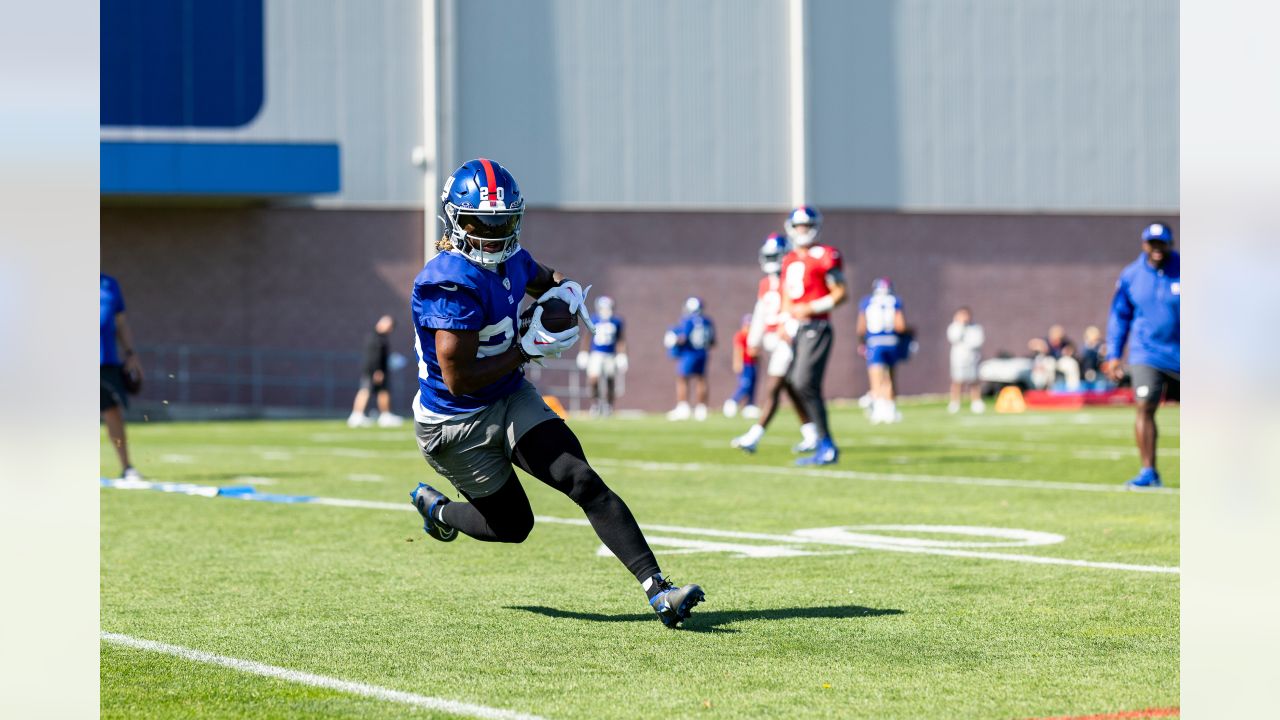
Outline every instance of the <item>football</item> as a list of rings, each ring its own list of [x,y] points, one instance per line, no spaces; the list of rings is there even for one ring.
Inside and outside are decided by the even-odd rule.
[[[543,307],[541,323],[549,332],[562,332],[575,326],[578,321],[577,315],[570,312],[569,303],[557,298],[552,298],[540,304],[534,303],[529,305],[520,315],[520,331],[522,335],[528,328],[536,307]]]

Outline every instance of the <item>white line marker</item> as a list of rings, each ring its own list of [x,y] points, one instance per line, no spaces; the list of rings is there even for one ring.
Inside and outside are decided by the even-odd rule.
[[[838,537],[834,534],[817,539],[800,535],[801,531],[789,535],[650,524],[641,524],[642,529],[653,532],[762,541],[785,544],[810,544],[861,548],[865,549],[1042,564],[1048,564],[1127,571],[1174,574],[1180,574],[1179,567],[1139,565],[1004,553],[983,552],[935,547],[915,547],[905,543],[906,538],[895,538],[890,536]],[[309,502],[298,504],[416,512],[415,508],[406,502],[398,503],[341,498],[314,497]],[[534,522],[580,526],[590,526],[586,518],[564,518],[538,515]],[[1003,530],[1007,533],[1022,533],[1019,537],[1036,536],[1050,537],[1054,534],[1022,530]],[[132,488],[117,481],[111,486],[124,489]],[[866,529],[895,527],[891,526],[865,526]]]
[[[243,672],[356,695],[464,716],[493,720],[542,720],[539,716],[464,702],[416,694],[368,684],[349,681],[236,658],[209,653],[189,648],[103,631],[100,637],[105,641],[117,645],[175,656],[191,661],[220,666]]]
[[[592,464],[610,468],[668,472],[695,472],[720,471],[792,477],[799,476],[874,481],[1020,488],[1027,489],[1081,491],[1085,492],[1126,493],[1134,492],[1118,484],[1099,484],[961,476],[923,475],[826,469],[808,469],[793,467],[758,465],[706,463],[677,463],[625,460],[610,458],[592,458]],[[1161,488],[1143,490],[1141,494],[1178,494],[1178,488]]]

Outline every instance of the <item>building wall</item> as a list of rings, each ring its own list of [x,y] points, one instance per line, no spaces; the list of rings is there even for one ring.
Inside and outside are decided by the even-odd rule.
[[[489,0],[481,3],[457,2],[457,38],[485,37],[484,44],[462,42],[455,58],[456,108],[445,108],[456,128],[456,143],[449,168],[477,155],[496,159],[515,172],[533,206],[584,207],[782,207],[788,196],[785,2],[778,0],[744,3],[731,0],[604,3],[588,0]]]
[[[413,357],[412,336],[405,322],[412,279],[420,267],[421,214],[408,211],[356,211],[250,208],[231,209],[113,208],[102,211],[102,268],[120,279],[140,344],[189,343],[238,347],[358,350],[377,316],[387,311],[403,322],[393,338],[397,351]],[[944,392],[948,385],[945,328],[956,306],[969,305],[987,332],[986,357],[1002,350],[1023,355],[1028,340],[1060,322],[1077,341],[1088,324],[1105,326],[1111,293],[1119,268],[1139,255],[1139,230],[1151,220],[1165,220],[1178,230],[1178,217],[1137,215],[976,215],[837,211],[828,213],[822,239],[844,251],[853,299],[834,313],[836,340],[827,382],[828,396],[851,398],[866,392],[865,366],[856,354],[856,299],[866,293],[874,276],[891,275],[903,299],[909,323],[917,328],[921,353],[899,371],[902,393]],[[593,295],[611,294],[626,321],[631,368],[620,407],[660,411],[674,403],[674,367],[660,341],[688,295],[701,295],[722,336],[711,362],[712,401],[718,405],[733,389],[729,340],[741,316],[752,308],[759,276],[755,258],[758,241],[777,226],[778,213],[579,212],[534,210],[527,215],[523,240],[536,259],[594,286]],[[414,389],[412,368],[400,378],[397,408],[405,410]]]
[[[326,207],[422,208],[423,172],[411,162],[414,148],[422,144],[422,4],[416,0],[380,0],[376,2],[347,2],[343,0],[263,0],[262,77],[264,96],[260,110],[247,123],[234,127],[103,127],[102,138],[109,141],[199,143],[335,143],[340,151],[341,187],[337,193],[301,198],[296,202]],[[108,11],[126,13],[129,5],[112,2]],[[186,87],[185,92],[199,93],[199,88]]]
[[[810,78],[810,199],[821,207],[957,211],[1171,211],[1178,207],[1179,14],[1177,0],[860,0],[809,0]]]

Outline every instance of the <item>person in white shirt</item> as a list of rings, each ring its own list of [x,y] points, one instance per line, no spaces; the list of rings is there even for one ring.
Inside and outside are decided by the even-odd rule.
[[[980,385],[978,381],[978,365],[981,358],[981,348],[985,340],[982,326],[973,322],[971,310],[967,307],[961,307],[954,313],[953,320],[947,329],[947,337],[951,344],[950,357],[950,366],[951,378],[949,412],[954,414],[959,411],[963,392],[967,384],[970,395],[970,408],[973,413],[982,413],[986,408],[981,398]]]

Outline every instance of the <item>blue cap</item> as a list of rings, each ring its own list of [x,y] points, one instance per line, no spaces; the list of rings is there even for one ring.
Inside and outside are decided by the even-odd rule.
[[[1157,241],[1172,244],[1173,240],[1173,235],[1171,229],[1166,225],[1162,223],[1152,223],[1144,228],[1141,239],[1145,242]]]

